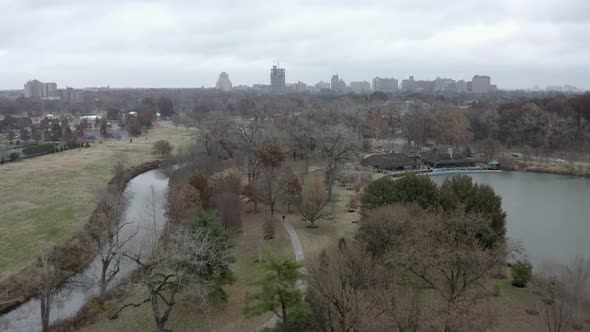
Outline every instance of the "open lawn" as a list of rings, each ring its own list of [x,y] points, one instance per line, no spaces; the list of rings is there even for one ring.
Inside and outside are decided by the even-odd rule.
[[[352,195],[356,194],[354,190],[349,190],[336,181],[333,188],[333,201],[324,208],[331,213],[327,220],[322,220],[316,223],[317,228],[309,228],[309,222],[304,220],[300,217],[299,213],[294,207],[291,214],[286,215],[289,221],[293,226],[299,235],[304,250],[306,263],[312,262],[323,250],[331,246],[335,246],[340,238],[351,239],[358,228],[358,223],[354,223],[359,220],[358,212],[348,212],[347,205]],[[323,180],[324,175],[322,171],[310,172],[304,178],[304,189],[311,185],[315,179]],[[284,207],[282,211],[287,211]]]
[[[71,150],[0,165],[0,279],[18,270],[38,257],[41,253],[68,238],[79,230],[87,221],[96,204],[92,190],[98,186],[104,186],[112,176],[112,167],[116,158],[124,158],[129,165],[135,165],[157,158],[152,153],[152,145],[156,140],[167,139],[175,146],[190,142],[191,132],[181,129],[155,127],[129,143],[129,140],[111,141],[94,144],[89,148]]]
[[[257,214],[244,212],[242,216],[243,224],[243,232],[232,237],[231,242],[233,246],[236,262],[231,266],[237,281],[233,284],[225,288],[228,294],[228,302],[215,304],[207,307],[205,312],[193,308],[199,308],[189,289],[184,295],[184,300],[179,302],[173,311],[167,328],[176,331],[253,331],[271,317],[270,314],[250,319],[245,318],[242,312],[245,305],[246,294],[248,291],[253,292],[256,288],[251,284],[262,277],[263,273],[255,261],[258,257],[258,245],[261,234],[261,218],[269,212],[261,211]],[[149,303],[141,307],[124,311],[117,320],[109,320],[106,315],[100,316],[95,324],[84,329],[86,331],[149,331],[154,330],[154,324]],[[274,255],[294,258],[292,247],[287,233],[278,221],[276,223],[276,236],[273,240],[264,241],[266,249]],[[247,207],[243,211],[251,209]]]

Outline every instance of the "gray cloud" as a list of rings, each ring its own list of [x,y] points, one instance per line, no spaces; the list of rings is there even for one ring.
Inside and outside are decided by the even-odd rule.
[[[267,83],[270,65],[274,59],[280,59],[287,69],[287,80],[312,83],[329,80],[331,74],[338,73],[346,80],[370,79],[376,75],[402,78],[413,74],[419,79],[430,79],[440,76],[468,79],[475,74],[489,74],[502,89],[570,83],[590,89],[590,2],[583,0],[467,0],[444,3],[433,0],[396,1],[388,0],[340,0],[264,1],[260,0],[240,1],[221,0],[215,1],[141,1],[119,0],[88,1],[0,0],[0,89],[20,88],[25,81],[32,78],[78,87],[102,85],[144,87],[193,87],[213,85],[220,71],[228,72],[234,84]]]

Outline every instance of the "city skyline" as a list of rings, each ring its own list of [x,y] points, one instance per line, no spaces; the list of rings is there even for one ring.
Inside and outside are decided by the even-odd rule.
[[[231,73],[234,85],[249,85],[268,82],[268,64],[277,58],[289,71],[288,82],[316,82],[329,80],[333,73],[338,73],[347,81],[369,80],[376,76],[402,78],[413,76],[431,81],[438,76],[466,80],[479,73],[492,76],[500,89],[527,89],[536,85],[545,86],[571,84],[584,89],[590,88],[590,44],[586,43],[590,25],[590,3],[580,0],[551,1],[545,0],[458,1],[448,4],[425,0],[411,2],[376,0],[363,2],[362,6],[350,1],[293,2],[268,3],[263,1],[206,3],[181,0],[159,3],[137,0],[108,0],[97,3],[58,1],[49,2],[0,0],[5,18],[0,24],[0,89],[21,89],[22,83],[33,78],[78,87],[100,86],[150,88],[214,86],[220,71]]]
[[[374,77],[370,80],[346,81],[337,74],[333,74],[329,82],[320,81],[315,83],[298,81],[292,82],[286,80],[286,68],[273,65],[270,71],[270,81],[250,85],[240,84],[233,86],[228,73],[221,72],[214,86],[203,86],[199,88],[222,90],[226,92],[233,90],[242,90],[246,89],[265,90],[272,94],[278,94],[296,92],[320,92],[324,90],[330,90],[337,93],[344,93],[397,92],[401,91],[412,92],[422,92],[428,94],[438,94],[447,92],[485,94],[505,89],[498,88],[497,84],[493,84],[491,76],[475,74],[471,80],[457,79],[437,76],[435,80],[428,80],[416,79],[412,74],[406,78],[398,79],[394,77]],[[74,88],[67,86],[67,89],[57,89],[56,82],[44,83],[36,79],[31,79],[24,86],[23,93],[26,98],[34,97],[47,99],[56,98],[64,99],[64,93],[69,96],[65,99],[71,99],[70,92]],[[525,89],[519,89],[525,91],[544,91],[579,93],[586,91],[570,84],[562,85],[549,85],[542,88],[538,85]],[[136,87],[112,87],[108,85],[101,87],[75,87],[82,90],[86,89],[107,88],[122,89],[129,88],[133,89]]]

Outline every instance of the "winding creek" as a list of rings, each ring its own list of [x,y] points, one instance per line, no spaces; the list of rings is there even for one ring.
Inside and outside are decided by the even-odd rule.
[[[489,184],[502,198],[502,205],[507,214],[507,231],[508,237],[521,242],[536,270],[551,269],[555,264],[566,265],[577,256],[590,257],[590,179],[578,177],[548,174],[517,172],[501,172],[499,173],[484,173],[470,174],[474,181],[481,184]],[[443,181],[445,176],[437,176],[432,179],[440,185]]]
[[[124,193],[128,199],[126,210],[125,222],[129,223],[122,228],[119,234],[122,240],[137,232],[126,245],[125,250],[131,252],[149,253],[165,224],[164,216],[168,179],[160,170],[151,170],[132,179],[127,185]],[[74,316],[86,302],[90,298],[98,293],[97,279],[100,275],[100,259],[96,258],[86,270],[74,276],[61,288],[54,293],[50,316],[51,323]],[[40,300],[33,299],[0,317],[0,331],[41,331]],[[120,271],[111,285],[115,284],[120,279],[129,275],[136,267],[135,263],[127,259],[122,259],[120,265]]]

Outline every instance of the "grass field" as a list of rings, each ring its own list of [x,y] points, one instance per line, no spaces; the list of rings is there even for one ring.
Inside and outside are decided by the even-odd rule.
[[[169,140],[175,147],[190,141],[191,132],[181,129],[155,127],[140,137],[134,139],[132,144],[127,140],[105,142],[93,145],[89,148],[71,150],[0,165],[0,279],[28,264],[46,250],[66,239],[79,230],[88,219],[96,204],[92,191],[98,186],[104,186],[112,176],[112,169],[115,159],[122,157],[131,166],[157,158],[151,153],[152,145],[156,140],[163,139]]]
[[[296,230],[301,240],[305,255],[305,259],[306,263],[312,262],[325,249],[331,246],[335,246],[340,238],[351,239],[358,228],[358,222],[359,217],[358,212],[349,212],[346,206],[352,196],[356,192],[347,189],[336,182],[333,188],[333,200],[325,208],[329,213],[329,217],[316,223],[317,228],[308,228],[309,223],[301,218],[296,210],[286,216]],[[309,172],[304,178],[304,187],[306,188],[312,184],[314,180],[323,180],[324,175],[322,171]]]
[[[235,283],[225,288],[228,294],[228,302],[208,306],[206,311],[197,310],[190,290],[185,292],[183,298],[175,307],[166,328],[176,331],[253,331],[272,316],[270,314],[250,319],[245,318],[242,311],[245,305],[246,293],[257,289],[251,284],[262,276],[262,271],[255,261],[258,257],[258,243],[261,232],[261,218],[269,212],[261,211],[257,214],[243,212],[242,216],[243,226],[243,232],[232,237],[232,243],[236,260],[232,267],[233,272],[237,279]],[[139,308],[130,309],[123,312],[117,320],[109,320],[106,315],[101,315],[96,323],[84,329],[84,331],[154,331],[154,324],[149,303]],[[264,241],[266,249],[274,255],[295,258],[288,235],[281,224],[277,222],[275,239]],[[247,206],[243,211],[250,210]]]

